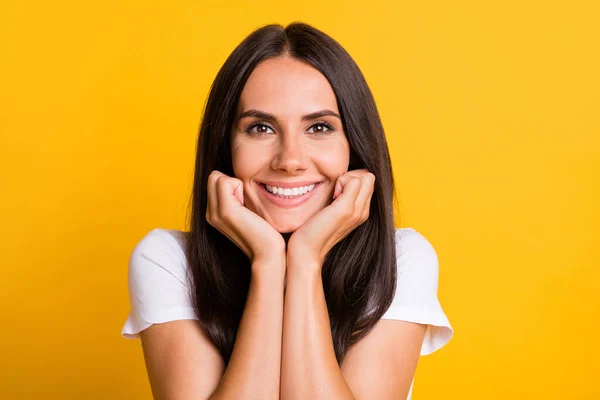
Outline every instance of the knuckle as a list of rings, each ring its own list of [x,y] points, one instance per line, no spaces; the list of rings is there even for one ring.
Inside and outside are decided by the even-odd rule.
[[[207,222],[212,226],[216,228],[217,228],[219,224],[218,223],[217,218],[215,218],[215,216],[210,213],[208,213],[206,217]]]
[[[208,179],[208,186],[210,187],[215,185],[219,177],[218,175],[212,174],[211,174]]]
[[[220,220],[225,224],[228,225],[232,225],[234,221],[234,218],[233,218],[231,213],[224,210],[224,212],[222,212],[220,216]]]
[[[348,206],[343,208],[341,214],[342,217],[348,219],[354,218],[355,210],[354,204],[349,204]]]
[[[220,229],[223,225],[221,218],[218,218],[220,217],[216,215],[211,217],[211,225],[212,225],[220,230]]]

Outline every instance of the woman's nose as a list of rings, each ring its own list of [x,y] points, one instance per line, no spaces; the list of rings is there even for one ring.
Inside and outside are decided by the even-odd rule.
[[[302,147],[301,141],[296,138],[290,138],[288,137],[280,141],[278,149],[271,162],[271,167],[276,170],[284,170],[288,172],[293,172],[307,169],[308,157]]]

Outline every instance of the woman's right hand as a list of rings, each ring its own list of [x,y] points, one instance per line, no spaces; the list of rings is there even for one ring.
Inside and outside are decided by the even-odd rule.
[[[258,260],[265,261],[277,257],[285,259],[285,242],[282,235],[264,219],[244,206],[243,184],[241,180],[224,174],[214,169],[209,176],[207,185],[208,195],[208,201],[206,213],[207,222],[226,236],[240,248],[252,262]]]

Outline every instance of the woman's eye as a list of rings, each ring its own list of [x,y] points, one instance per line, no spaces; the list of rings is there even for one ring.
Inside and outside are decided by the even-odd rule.
[[[309,132],[312,128],[313,132],[311,133],[315,133],[317,135],[323,135],[329,132],[334,130],[334,129],[331,125],[323,123],[318,123],[313,125],[309,128]]]
[[[269,133],[268,130],[273,130],[268,125],[260,123],[255,123],[250,126],[246,131],[248,133],[256,135],[264,135]]]
[[[253,135],[260,136],[269,134],[274,133],[273,129],[269,125],[262,123],[254,123],[247,128],[246,131],[248,134]],[[334,129],[331,125],[324,123],[316,123],[309,128],[308,131],[318,136],[325,135]]]

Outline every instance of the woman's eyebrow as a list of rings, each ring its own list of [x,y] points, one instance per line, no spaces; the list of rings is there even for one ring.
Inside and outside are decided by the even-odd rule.
[[[241,113],[238,119],[242,120],[240,119],[247,117],[254,117],[269,121],[274,122],[278,119],[274,115],[254,109],[250,109]],[[301,121],[312,120],[325,116],[332,116],[337,118],[341,120],[341,117],[336,113],[330,110],[325,109],[318,111],[302,116]]]
[[[308,120],[312,120],[317,119],[324,116],[332,116],[337,118],[341,120],[341,119],[340,115],[330,110],[325,109],[316,112],[305,115],[300,119],[303,121]]]

